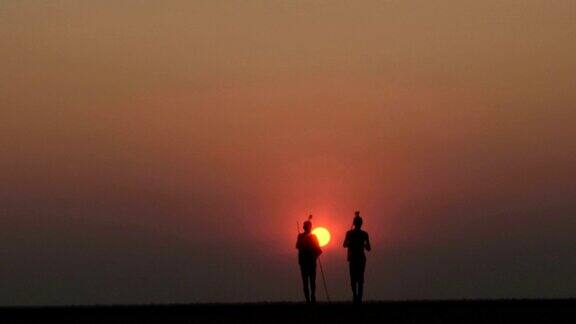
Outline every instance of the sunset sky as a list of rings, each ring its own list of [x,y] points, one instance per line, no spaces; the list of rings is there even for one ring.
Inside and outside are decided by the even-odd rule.
[[[356,210],[360,210],[373,247],[366,266],[366,300],[411,299],[575,297],[576,280],[576,0],[452,0],[324,1],[314,0],[174,1],[62,1],[2,0],[0,8],[0,305],[296,301],[302,298],[295,246],[297,227],[312,212],[314,225],[328,227],[333,237],[321,256],[332,300],[349,300],[348,267],[342,241]]]

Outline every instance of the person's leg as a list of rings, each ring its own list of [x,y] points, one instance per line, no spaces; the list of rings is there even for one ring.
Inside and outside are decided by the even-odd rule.
[[[362,304],[363,294],[364,276],[366,260],[362,260],[358,265],[358,302]]]
[[[349,268],[351,284],[352,291],[353,297],[353,302],[356,302],[357,298],[356,281],[355,271],[354,266],[354,262],[350,261],[349,264]]]
[[[363,295],[363,283],[362,281],[358,281],[357,296],[357,303],[362,303]]]
[[[311,295],[311,299],[312,303],[315,303],[316,301],[316,266],[314,265],[311,270],[310,277],[310,283]]]
[[[306,302],[307,303],[311,302],[310,301],[310,295],[308,285],[308,275],[304,266],[301,266],[301,276],[303,285],[303,289]]]

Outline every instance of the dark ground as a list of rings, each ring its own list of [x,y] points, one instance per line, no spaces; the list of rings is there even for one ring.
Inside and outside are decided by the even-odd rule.
[[[128,306],[82,306],[60,307],[0,307],[0,323],[24,322],[43,323],[55,321],[61,323],[137,323],[150,322],[169,323],[174,322],[185,323],[365,323],[576,323],[576,299],[569,300],[505,300],[483,301],[476,300],[454,301],[416,301],[394,302],[370,302],[359,306],[346,303],[319,304],[313,306],[294,303],[219,304],[136,305]]]

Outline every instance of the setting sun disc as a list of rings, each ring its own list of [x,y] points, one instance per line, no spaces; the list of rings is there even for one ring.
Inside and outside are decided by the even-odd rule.
[[[312,230],[312,234],[316,235],[317,238],[320,246],[322,247],[328,244],[331,238],[330,232],[325,228],[323,227],[317,227]]]

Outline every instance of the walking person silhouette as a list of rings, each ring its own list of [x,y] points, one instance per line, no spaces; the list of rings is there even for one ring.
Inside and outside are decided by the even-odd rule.
[[[362,230],[361,229],[363,221],[360,216],[360,212],[356,210],[353,222],[354,229],[347,231],[343,246],[348,249],[347,259],[349,263],[349,267],[351,282],[353,297],[353,302],[358,304],[362,303],[363,294],[364,274],[366,262],[366,258],[364,250],[369,251],[371,250],[368,233]]]
[[[306,303],[316,303],[316,260],[322,252],[317,237],[311,233],[312,224],[309,220],[303,223],[304,232],[298,234],[296,246],[298,250],[298,257]],[[312,217],[310,214],[309,219]]]

